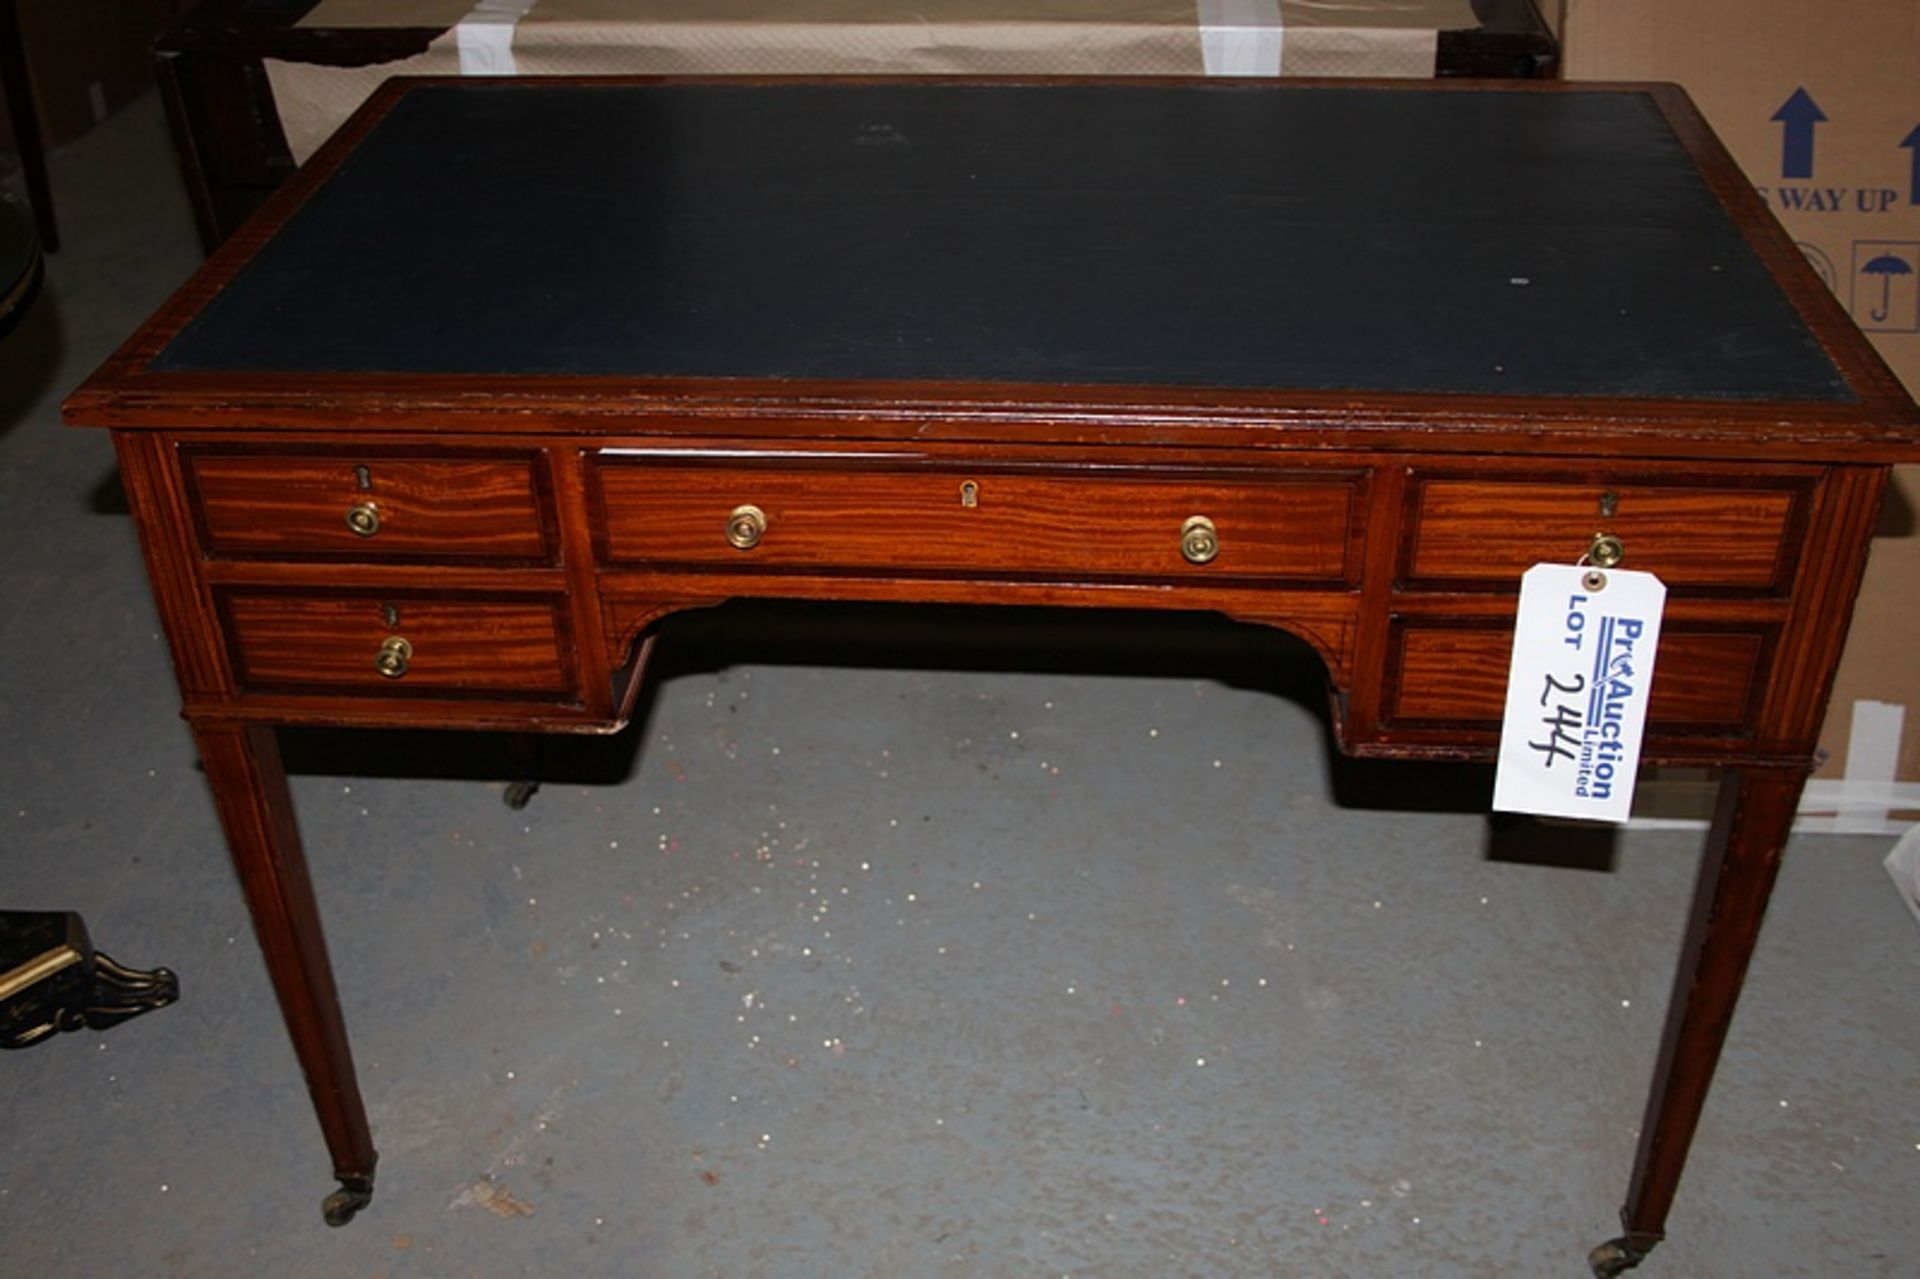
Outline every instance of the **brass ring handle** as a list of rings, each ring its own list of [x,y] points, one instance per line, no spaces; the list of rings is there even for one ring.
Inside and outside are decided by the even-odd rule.
[[[367,501],[352,506],[346,513],[345,520],[347,527],[356,535],[362,537],[373,537],[380,529],[380,519],[378,510],[373,502]]]
[[[1180,544],[1181,555],[1189,562],[1198,565],[1205,564],[1213,560],[1219,552],[1219,541],[1216,527],[1212,520],[1203,515],[1196,515],[1188,518],[1182,526]]]
[[[381,676],[391,679],[399,679],[407,673],[412,653],[412,646],[408,640],[400,636],[390,636],[384,642],[375,660],[375,668]]]
[[[1624,544],[1620,537],[1603,532],[1594,534],[1586,555],[1588,561],[1599,568],[1613,568],[1621,562],[1624,556]]]
[[[729,544],[740,551],[750,550],[759,544],[767,529],[767,519],[762,509],[750,504],[737,506],[729,515],[726,531],[726,538]]]

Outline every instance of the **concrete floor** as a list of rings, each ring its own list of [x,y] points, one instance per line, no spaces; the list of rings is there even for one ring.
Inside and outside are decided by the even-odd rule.
[[[1275,638],[1204,620],[738,607],[673,623],[637,728],[617,739],[554,749],[548,785],[522,814],[500,802],[509,754],[492,738],[306,734],[289,740],[295,787],[382,1163],[375,1204],[344,1230],[320,1223],[328,1166],[194,762],[104,436],[59,427],[57,403],[199,258],[156,102],[145,100],[54,157],[65,242],[37,315],[0,349],[0,508],[10,517],[0,632],[6,904],[82,910],[98,944],[123,962],[177,969],[183,1002],[105,1034],[79,1033],[0,1060],[0,1258],[19,1276],[1220,1276],[1581,1276],[1586,1248],[1613,1233],[1697,854],[1696,834],[1635,832],[1596,852],[1564,836],[1490,845],[1483,770],[1362,767],[1332,758],[1311,665]],[[1665,1244],[1642,1275],[1896,1276],[1920,1270],[1920,935],[1880,868],[1883,838],[1796,839]]]

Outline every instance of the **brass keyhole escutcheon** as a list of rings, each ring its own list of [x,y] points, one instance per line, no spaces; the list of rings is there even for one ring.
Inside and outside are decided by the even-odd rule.
[[[379,531],[381,523],[378,509],[372,501],[366,501],[350,507],[345,516],[347,527],[356,535],[362,537],[372,537]]]
[[[1603,532],[1594,535],[1587,552],[1586,559],[1599,568],[1613,568],[1621,562],[1624,556],[1624,543],[1619,537]]]
[[[750,504],[737,506],[730,514],[725,535],[729,544],[739,550],[750,550],[759,544],[767,530],[767,519],[762,509]]]
[[[960,501],[963,508],[975,508],[978,504],[979,485],[976,481],[968,480],[962,483],[960,487]]]
[[[361,491],[370,491],[372,486],[370,468],[365,465],[356,465],[353,469],[356,485]]]
[[[1612,491],[1603,491],[1599,498],[1599,514],[1604,519],[1610,519],[1614,517],[1617,511],[1619,499],[1617,494]]]
[[[389,636],[383,643],[375,659],[375,668],[381,676],[391,679],[399,679],[407,673],[413,651],[410,642],[402,636]]]
[[[1182,527],[1180,543],[1181,554],[1189,562],[1197,565],[1209,563],[1217,556],[1219,549],[1217,529],[1212,520],[1202,514],[1187,518]]]

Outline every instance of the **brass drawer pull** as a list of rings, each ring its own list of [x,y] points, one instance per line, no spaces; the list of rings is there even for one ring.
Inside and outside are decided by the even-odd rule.
[[[352,506],[347,512],[345,518],[347,526],[355,535],[365,538],[374,536],[380,530],[380,519],[377,507],[370,500]]]
[[[407,673],[412,653],[412,646],[408,640],[400,636],[390,636],[384,642],[375,660],[375,668],[381,676],[391,679],[399,679]]]
[[[755,505],[747,504],[736,507],[729,515],[726,533],[727,542],[735,548],[744,551],[756,547],[766,532],[767,520],[763,511]]]
[[[1188,562],[1198,565],[1209,563],[1217,556],[1219,549],[1217,530],[1212,520],[1202,514],[1187,518],[1182,528],[1180,543],[1181,554]]]
[[[1602,568],[1611,568],[1617,566],[1624,558],[1624,543],[1619,537],[1605,533],[1595,533],[1586,554],[1586,559],[1595,566]]]

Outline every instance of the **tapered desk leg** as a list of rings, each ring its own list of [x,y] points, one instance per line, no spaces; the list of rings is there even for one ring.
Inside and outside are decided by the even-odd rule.
[[[288,1031],[303,1070],[340,1187],[325,1200],[324,1215],[330,1225],[342,1225],[371,1200],[376,1159],[274,730],[269,728],[205,723],[194,726],[194,735]]]
[[[1663,1237],[1665,1224],[1745,976],[1805,780],[1804,770],[1728,770],[1722,780],[1717,809],[1703,858],[1686,939],[1683,946],[1630,1187],[1621,1213],[1625,1234],[1595,1249],[1589,1258],[1595,1274],[1605,1279],[1635,1267]]]

